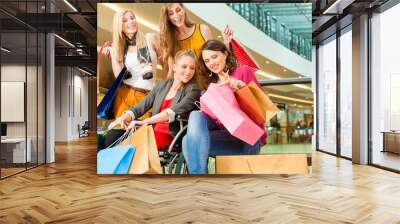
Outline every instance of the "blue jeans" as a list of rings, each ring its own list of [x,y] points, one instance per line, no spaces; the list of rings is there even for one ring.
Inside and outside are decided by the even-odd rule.
[[[189,174],[208,174],[208,160],[209,156],[226,155],[244,155],[257,154],[260,152],[261,142],[259,140],[252,146],[233,136],[224,128],[219,127],[213,120],[203,113],[199,111],[194,111],[190,113],[188,125],[187,134],[184,136],[182,146],[185,159],[188,166]]]

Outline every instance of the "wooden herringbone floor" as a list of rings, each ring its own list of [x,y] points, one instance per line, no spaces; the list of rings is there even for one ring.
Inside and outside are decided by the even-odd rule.
[[[340,159],[321,153],[316,153],[313,158],[313,174],[308,176],[296,175],[285,177],[277,175],[209,177],[101,176],[96,175],[96,153],[95,138],[91,137],[67,144],[58,144],[56,152],[57,163],[40,167],[4,180],[0,181],[0,223],[184,223],[374,223],[400,223],[400,175],[381,170],[373,167],[353,165],[349,161]]]

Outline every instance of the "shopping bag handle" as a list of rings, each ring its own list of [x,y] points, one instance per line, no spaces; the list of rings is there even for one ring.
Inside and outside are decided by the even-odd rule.
[[[113,147],[117,145],[126,139],[131,137],[134,131],[136,131],[136,127],[135,130],[131,129],[127,131],[126,130],[122,136],[121,136],[106,148],[107,149]]]
[[[197,109],[201,109],[200,104],[200,102],[199,101],[195,101],[194,104],[199,108]]]

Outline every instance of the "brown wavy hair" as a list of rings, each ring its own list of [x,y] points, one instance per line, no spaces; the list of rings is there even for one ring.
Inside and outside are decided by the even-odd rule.
[[[163,70],[168,72],[168,58],[173,58],[178,49],[179,40],[177,39],[176,32],[176,28],[170,21],[168,17],[168,8],[172,3],[163,4],[161,8],[160,17],[160,40],[161,58],[161,62],[163,65]],[[185,26],[190,27],[195,24],[188,18],[186,10],[182,3],[178,3],[185,11]]]
[[[228,54],[226,60],[226,67],[228,70],[228,74],[229,74],[234,71],[238,64],[236,59],[232,52],[227,48],[225,44],[218,40],[207,40],[203,45],[200,52],[201,52],[199,60],[200,62],[200,74],[198,77],[198,82],[201,88],[201,89],[206,90],[208,87],[210,83],[217,83],[219,78],[218,75],[210,71],[205,64],[203,58],[202,53],[204,50],[219,51],[223,53],[227,53]]]

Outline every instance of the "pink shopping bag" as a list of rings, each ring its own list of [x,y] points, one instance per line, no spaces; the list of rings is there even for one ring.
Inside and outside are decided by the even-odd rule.
[[[231,88],[228,86],[220,88],[218,88],[219,85],[212,83],[211,83],[207,91],[214,91],[209,89],[212,88],[217,88],[219,92],[229,104],[239,107],[239,105],[234,95],[230,93],[232,93],[232,92]],[[207,105],[200,99],[200,105],[201,111],[208,115],[208,116],[214,120],[219,120],[217,117]]]
[[[260,138],[263,135],[264,131],[247,116],[240,108],[232,90],[228,85],[220,85],[211,83],[206,92],[202,95],[200,99],[200,103],[201,111],[207,114],[212,118],[214,117],[219,120],[230,133],[234,136],[249,144],[254,145]]]

